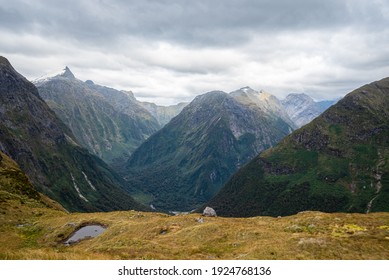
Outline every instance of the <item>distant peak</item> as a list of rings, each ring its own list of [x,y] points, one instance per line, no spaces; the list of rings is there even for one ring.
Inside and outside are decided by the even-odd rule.
[[[287,99],[288,97],[291,98],[300,98],[309,99],[313,99],[310,96],[304,93],[290,93],[292,94],[288,94]]]
[[[240,91],[242,91],[246,93],[253,93],[257,92],[248,86],[245,87],[241,88]]]
[[[89,85],[94,85],[94,82],[91,80],[86,80],[85,83]]]
[[[75,76],[74,75],[68,67],[67,65],[63,70],[63,72],[58,76],[62,76],[63,77],[75,79]]]
[[[259,93],[248,86],[245,87],[243,87],[230,93],[231,96],[236,97],[240,97],[250,95],[254,95]]]
[[[33,83],[38,84],[44,83],[53,80],[51,79],[59,78],[76,79],[74,75],[71,71],[67,65],[65,68],[58,72],[48,74],[41,77],[33,81]]]

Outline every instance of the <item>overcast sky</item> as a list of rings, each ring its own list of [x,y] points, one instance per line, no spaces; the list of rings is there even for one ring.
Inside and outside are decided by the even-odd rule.
[[[78,0],[56,1],[0,0],[0,54],[8,58],[16,70],[28,78],[33,79],[68,66],[77,78],[120,89],[132,90],[138,98],[162,104],[172,104],[181,101],[189,101],[196,95],[213,90],[231,91],[246,86],[259,90],[263,89],[281,98],[292,92],[305,92],[318,100],[337,98],[364,84],[389,76],[389,1],[383,0],[201,0],[192,1],[166,0],[105,0],[95,1]]]

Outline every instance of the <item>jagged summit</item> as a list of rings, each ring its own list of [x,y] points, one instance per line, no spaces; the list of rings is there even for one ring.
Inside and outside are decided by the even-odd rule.
[[[243,91],[245,93],[255,93],[257,92],[248,86],[245,87],[241,88],[240,91]]]
[[[74,79],[75,77],[73,73],[71,71],[67,65],[63,70],[63,71],[60,75],[60,76],[68,78],[70,78]]]
[[[296,124],[299,128],[300,127],[308,123],[316,117],[322,112],[319,106],[311,97],[304,93],[293,93],[288,95],[285,99],[281,101],[286,111],[290,117]]]
[[[65,68],[58,72],[51,73],[43,76],[34,80],[33,83],[36,84],[40,84],[51,80],[55,78],[63,78],[72,79],[76,79],[74,75],[67,65]]]
[[[231,96],[240,96],[248,94],[257,94],[259,93],[248,86],[244,86],[246,87],[243,87],[230,93]]]

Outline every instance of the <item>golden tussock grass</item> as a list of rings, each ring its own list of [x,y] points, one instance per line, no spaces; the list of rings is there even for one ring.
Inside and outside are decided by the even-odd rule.
[[[203,223],[198,223],[199,214],[172,216],[159,213],[145,213],[133,211],[122,211],[106,213],[67,213],[43,207],[36,203],[22,203],[17,200],[7,200],[0,205],[0,259],[7,259],[380,259],[389,259],[389,213],[351,214],[337,213],[305,212],[292,216],[279,218],[265,217],[243,218],[205,218]],[[108,229],[100,236],[67,246],[62,243],[75,230],[84,224],[102,224]]]

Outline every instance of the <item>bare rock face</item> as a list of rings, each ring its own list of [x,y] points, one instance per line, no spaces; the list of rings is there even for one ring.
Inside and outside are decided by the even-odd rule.
[[[317,102],[314,101],[311,97],[307,95],[302,93],[303,94],[289,94],[285,99],[281,101],[287,113],[292,120],[297,126],[297,127],[301,127],[306,124],[310,122],[331,106],[337,102],[334,100],[328,100]]]
[[[203,212],[203,216],[210,217],[217,217],[216,211],[212,208],[210,207],[206,207]]]

